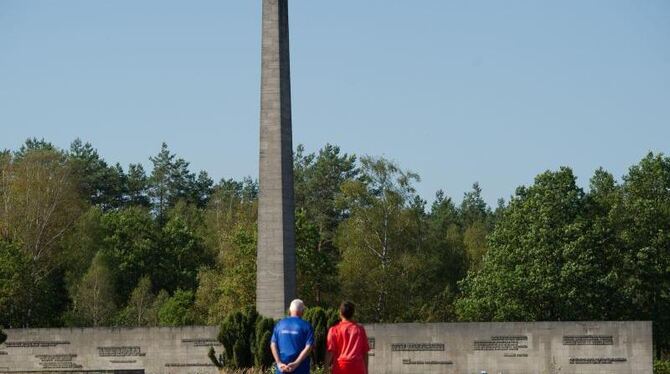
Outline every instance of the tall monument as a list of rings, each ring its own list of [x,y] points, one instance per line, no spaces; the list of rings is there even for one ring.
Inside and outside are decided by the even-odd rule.
[[[262,13],[262,58],[260,136],[260,160],[259,171],[260,189],[258,213],[257,284],[257,309],[261,315],[276,318],[284,316],[289,303],[296,295],[296,262],[295,239],[291,105],[289,39],[288,0],[263,0]]]

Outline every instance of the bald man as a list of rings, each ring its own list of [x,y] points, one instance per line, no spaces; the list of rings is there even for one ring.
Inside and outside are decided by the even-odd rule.
[[[291,302],[289,310],[289,317],[283,319],[276,324],[273,333],[271,341],[271,350],[277,366],[276,371],[277,374],[284,373],[307,374],[310,372],[310,364],[309,355],[314,344],[314,336],[312,326],[301,318],[306,307],[301,300],[297,299]]]

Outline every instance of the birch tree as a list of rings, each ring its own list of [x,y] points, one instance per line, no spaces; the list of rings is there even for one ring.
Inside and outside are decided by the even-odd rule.
[[[375,321],[385,321],[392,315],[398,315],[392,312],[393,306],[398,305],[403,298],[403,286],[408,283],[400,280],[408,275],[405,266],[414,262],[408,259],[417,249],[416,223],[410,205],[415,195],[413,183],[419,180],[418,174],[402,170],[397,164],[382,158],[362,157],[361,162],[362,180],[351,180],[343,186],[344,197],[350,210],[350,216],[341,226],[338,238],[338,244],[343,256],[340,273],[345,294],[359,302],[364,315]]]

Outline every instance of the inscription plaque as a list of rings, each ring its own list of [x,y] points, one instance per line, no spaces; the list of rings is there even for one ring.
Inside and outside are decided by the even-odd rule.
[[[75,354],[41,354],[39,355],[35,355],[36,358],[40,360],[40,364],[42,368],[47,369],[79,369],[83,366],[72,361],[78,356]]]
[[[528,336],[492,336],[490,340],[478,340],[474,341],[473,346],[474,351],[517,351],[523,348],[527,348]],[[520,356],[508,356],[511,357],[522,357]],[[524,344],[520,344],[520,342],[524,342]]]
[[[145,353],[141,352],[141,347],[137,346],[110,346],[106,347],[97,347],[99,357],[140,357],[145,356]]]
[[[563,345],[613,345],[614,341],[613,336],[599,336],[584,335],[580,336],[563,336]]]
[[[37,341],[11,341],[5,342],[6,348],[31,348],[54,347],[60,345],[68,345],[71,343],[68,341],[43,341],[39,340]]]
[[[74,354],[42,354],[40,355],[36,355],[35,357],[43,361],[72,361],[78,355]]]
[[[209,363],[167,363],[166,362],[165,367],[214,367],[214,366],[211,362]]]
[[[627,362],[627,358],[570,358],[570,364],[592,364],[599,365],[606,364],[606,365],[618,363],[623,363]]]
[[[524,353],[505,353],[504,356],[505,357],[509,358],[522,357],[528,357],[528,354]]]
[[[445,345],[441,343],[397,343],[395,344],[391,344],[391,350],[395,352],[412,352],[429,351],[427,352],[436,351],[445,351]]]
[[[217,339],[207,338],[190,338],[188,339],[182,339],[182,343],[191,344],[193,344],[193,346],[200,347],[221,346],[221,344]]]
[[[425,361],[421,360],[403,359],[402,363],[404,364],[402,365],[451,365],[454,363],[451,361],[445,361],[431,360]]]

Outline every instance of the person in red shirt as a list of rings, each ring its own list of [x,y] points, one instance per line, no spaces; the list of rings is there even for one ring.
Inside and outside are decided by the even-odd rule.
[[[367,335],[363,326],[354,322],[352,319],[355,311],[355,305],[350,302],[346,301],[341,304],[339,309],[341,322],[329,329],[327,340],[327,346],[326,367],[330,366],[332,370],[332,374],[367,374],[368,370],[368,354],[369,348]]]

